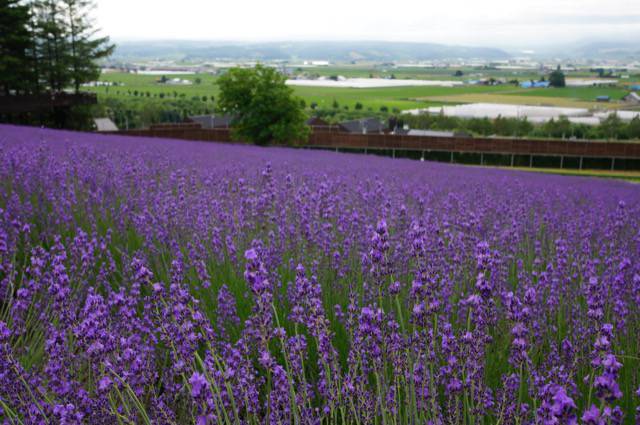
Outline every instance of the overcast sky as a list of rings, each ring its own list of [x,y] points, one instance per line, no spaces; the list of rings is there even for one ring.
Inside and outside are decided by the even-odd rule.
[[[391,1],[359,0],[192,0],[170,1],[146,0],[97,0],[96,18],[100,27],[115,40],[168,39],[237,41],[329,40],[370,40],[430,42],[479,46],[516,47],[536,46],[587,40],[637,40],[640,35],[640,0],[444,0],[395,0]]]

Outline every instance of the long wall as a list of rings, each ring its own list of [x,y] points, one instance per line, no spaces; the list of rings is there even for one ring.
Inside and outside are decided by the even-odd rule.
[[[628,142],[580,141],[545,140],[534,139],[484,138],[437,137],[423,136],[379,135],[378,134],[360,135],[337,133],[322,133],[316,132],[311,135],[309,145],[314,147],[341,148],[354,148],[437,151],[497,154],[536,155],[586,157],[611,157],[640,159],[640,143]]]
[[[489,138],[438,137],[422,136],[406,136],[387,134],[353,134],[324,131],[313,131],[305,147],[371,153],[381,153],[394,156],[412,157],[418,159],[432,159],[434,154],[443,154],[436,159],[454,162],[464,162],[456,159],[475,155],[479,164],[492,162],[484,159],[502,157],[500,165],[517,165],[534,166],[539,163],[545,166],[583,168],[583,160],[590,164],[599,161],[596,168],[627,169],[640,169],[640,143],[635,142],[548,140],[534,139]],[[116,134],[152,137],[173,138],[189,140],[231,142],[230,130],[226,129],[206,130],[187,125],[178,124],[158,126],[150,129],[122,131]],[[550,162],[541,163],[539,158],[552,158]]]
[[[151,129],[131,130],[127,130],[110,133],[113,134],[148,137],[170,138],[197,141],[207,141],[228,142],[232,141],[229,129],[218,129],[210,130],[198,128],[179,126],[159,126]]]

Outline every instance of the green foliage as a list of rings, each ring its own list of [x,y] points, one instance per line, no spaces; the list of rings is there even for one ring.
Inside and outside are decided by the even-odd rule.
[[[552,119],[545,123],[542,128],[545,133],[549,136],[555,138],[566,138],[572,136],[571,126],[571,122],[565,117],[560,117],[558,120]]]
[[[466,129],[472,133],[481,135],[486,136],[494,134],[493,124],[489,119],[485,117],[486,118],[480,118],[470,119],[466,124]]]
[[[100,75],[100,69],[96,62],[110,55],[114,49],[114,45],[110,44],[108,37],[95,37],[96,30],[90,16],[95,6],[93,0],[35,0],[29,4],[34,18],[30,34],[31,42],[34,47],[34,69],[37,79],[36,84],[37,90],[61,91],[72,85],[78,93],[81,84],[97,80]]]
[[[94,37],[96,31],[89,15],[95,8],[94,0],[62,0],[63,12],[66,16],[65,18],[68,46],[65,52],[69,64],[70,76],[77,93],[80,89],[81,84],[97,80],[100,75],[100,69],[96,62],[111,55],[116,46],[111,44],[108,37]]]
[[[366,110],[368,111],[360,110],[351,110],[327,108],[318,108],[313,111],[313,115],[318,117],[332,124],[337,124],[344,121],[366,118],[377,118],[382,121],[389,119],[389,114],[378,111]]]
[[[520,119],[516,121],[516,130],[514,134],[515,136],[520,137],[525,137],[533,132],[534,128],[533,124],[529,122],[527,118],[525,117],[524,119]]]
[[[640,117],[636,116],[631,121],[628,125],[628,130],[627,128],[628,135],[630,139],[640,139]]]
[[[252,69],[233,68],[217,80],[220,91],[218,99],[218,111],[234,115],[234,132],[236,137],[250,141],[260,145],[265,145],[272,142],[287,143],[305,142],[309,133],[309,128],[305,125],[306,117],[300,103],[300,99],[293,95],[293,90],[285,84],[286,77],[274,69],[258,65]]]
[[[561,70],[559,66],[558,67],[558,68],[552,72],[549,76],[549,82],[550,86],[555,87],[561,88],[566,86],[565,76],[563,72]]]
[[[36,48],[35,53],[37,64],[37,87],[54,91],[61,91],[70,85],[72,81],[72,77],[69,71],[69,52],[68,35],[64,11],[60,2],[53,0],[39,0],[32,3],[32,11],[34,15],[34,27],[32,35]]]
[[[512,94],[518,97],[549,97],[549,104],[554,104],[556,98],[592,101],[597,95],[608,95],[612,98],[622,98],[629,91],[619,87],[568,87],[561,89],[528,89],[516,90],[510,85],[492,86],[428,87],[405,87],[360,89],[324,87],[292,87],[295,93],[307,102],[307,113],[320,116],[332,123],[368,117],[377,117],[383,120],[397,110],[401,110],[442,105],[439,101],[429,99],[429,97],[467,94]],[[101,76],[101,80],[115,85],[111,87],[92,87],[87,89],[98,93],[100,103],[104,103],[108,98],[115,97],[122,101],[125,109],[129,109],[136,113],[141,109],[136,104],[136,99],[131,95],[127,95],[125,87],[151,93],[152,100],[160,100],[159,94],[168,88],[158,83],[158,76],[122,73],[106,73]],[[421,117],[416,121],[424,121],[417,125],[411,124],[411,128],[434,128],[460,130],[479,135],[498,134],[493,127],[493,121],[486,119],[459,120],[453,119],[439,120],[435,124],[433,117],[426,121]],[[203,81],[202,85],[172,87],[173,94],[164,93],[162,113],[171,113],[173,100],[184,93],[188,99],[196,95],[218,96],[218,87],[214,84],[218,77],[206,74],[199,74]],[[520,120],[517,126],[509,127],[506,136],[538,137],[543,138],[553,137],[545,131],[544,126]],[[605,138],[597,127],[580,124],[571,124],[571,129],[566,137],[572,137],[588,139],[600,139]],[[353,75],[343,68],[321,72],[352,76],[367,75],[368,70],[352,70]],[[213,109],[213,105],[193,102],[187,108],[195,113],[206,113],[206,108]],[[626,127],[631,124],[623,123],[623,132],[615,137],[618,139],[631,138],[639,139],[637,135]],[[410,78],[417,71],[411,69],[405,72],[393,71],[404,78]],[[450,76],[455,70],[431,70],[427,72],[440,72],[442,76]],[[390,109],[389,113],[380,112],[380,106],[386,106]],[[339,103],[338,109],[333,109],[332,104],[334,100]],[[142,123],[142,119],[136,118],[131,122]],[[349,111],[344,111],[344,106],[349,106]],[[465,73],[470,73],[471,69],[465,69]],[[495,73],[496,77],[503,75]],[[176,110],[181,114],[183,110]]]
[[[0,90],[9,95],[39,95],[47,93],[58,93],[73,87],[76,93],[80,91],[82,84],[97,80],[100,76],[100,70],[97,61],[110,55],[114,48],[107,37],[96,37],[96,30],[90,16],[94,6],[93,0],[0,0]],[[51,111],[40,109],[37,114],[24,114],[10,119],[19,122],[33,124],[43,124],[85,129],[90,122],[90,107],[80,113],[80,107],[58,107]]]
[[[598,126],[591,126],[571,123],[565,116],[558,119],[552,119],[541,125],[534,125],[526,119],[499,117],[493,120],[486,118],[478,118],[466,119],[442,115],[419,114],[421,115],[403,115],[404,122],[412,128],[457,131],[462,131],[481,136],[495,135],[513,137],[552,138],[565,139],[569,138],[586,139],[640,139],[640,118],[634,118],[630,123],[625,123],[615,114],[611,115]]]
[[[212,103],[202,102],[199,98],[195,100],[187,99],[176,99],[167,97],[162,92],[160,96],[151,98],[145,97],[122,98],[110,97],[101,100],[93,112],[93,116],[109,116],[119,128],[124,129],[145,128],[158,123],[175,123],[182,122],[185,116],[207,114],[212,113],[214,109]]]
[[[29,29],[30,15],[29,8],[17,0],[0,0],[0,88],[5,94],[9,94],[12,90],[19,93],[32,91],[30,84],[33,80],[33,65],[30,51],[32,47],[31,36]]]
[[[608,116],[602,121],[600,126],[601,134],[607,139],[626,138],[623,134],[624,128],[624,124],[617,114],[613,113]]]
[[[519,119],[507,118],[499,116],[491,122],[488,118],[486,121],[489,125],[483,134],[487,135],[488,133],[499,135],[517,137],[525,137],[531,133],[535,127],[528,121],[526,117],[523,119]],[[467,130],[471,130],[468,126]]]

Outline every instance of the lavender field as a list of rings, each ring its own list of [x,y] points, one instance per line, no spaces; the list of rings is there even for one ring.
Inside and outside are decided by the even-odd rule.
[[[8,424],[436,424],[640,424],[640,186],[624,182],[526,173],[326,152],[109,136],[0,125],[0,417]]]

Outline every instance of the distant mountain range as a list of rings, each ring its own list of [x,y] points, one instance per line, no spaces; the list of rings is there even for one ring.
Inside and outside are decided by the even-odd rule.
[[[636,60],[640,59],[640,44],[637,42],[594,42],[583,44],[578,46],[577,53],[581,55],[584,58],[608,59],[627,60]]]
[[[504,50],[492,48],[453,46],[430,43],[388,42],[296,42],[240,43],[233,43],[194,41],[131,41],[117,43],[117,48],[113,60],[152,60],[156,59],[183,60],[261,60],[265,61],[282,60],[286,61],[305,60],[326,60],[334,62],[365,61],[377,62],[394,61],[420,61],[458,59],[474,59],[497,60],[507,59],[512,56]]]
[[[237,42],[178,41],[174,40],[164,41],[119,41],[112,61],[139,61],[160,60],[191,61],[195,62],[223,60],[238,61],[301,61],[322,60],[334,62],[405,62],[478,59],[490,61],[501,60],[522,56],[522,50],[485,47],[475,47],[429,43],[367,41],[356,42],[324,41],[302,42],[265,42],[261,43]],[[547,46],[532,46],[535,53],[525,55],[540,59],[587,60],[597,61],[602,60],[640,61],[640,44],[626,41],[584,41],[578,43]]]
[[[591,60],[595,61],[602,60],[636,61],[640,60],[640,46],[637,42],[621,41],[583,41],[570,44],[562,44],[554,46],[548,46],[536,49],[536,57],[553,58],[560,58],[570,60]]]

